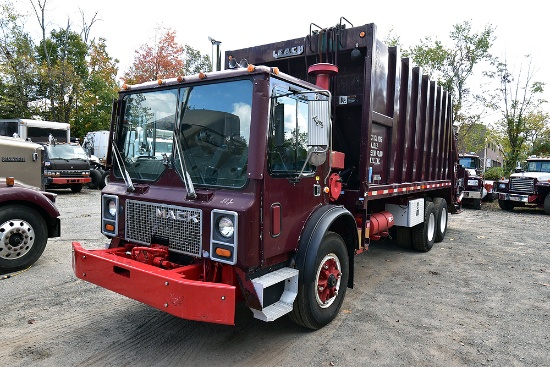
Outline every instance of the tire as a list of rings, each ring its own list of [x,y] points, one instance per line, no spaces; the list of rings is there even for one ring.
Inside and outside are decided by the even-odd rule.
[[[446,234],[448,222],[448,212],[446,200],[438,197],[433,199],[435,210],[435,222],[436,226],[435,231],[435,242],[442,242]]]
[[[481,208],[481,199],[473,199],[472,204],[473,204],[473,208],[476,210],[480,210]]]
[[[544,212],[548,215],[550,215],[550,193],[548,193],[544,201]]]
[[[512,202],[504,200],[500,200],[499,198],[498,203],[500,208],[507,211],[512,211],[514,207],[514,205]]]
[[[98,186],[100,188],[98,189],[102,189],[108,184],[108,180],[110,172],[108,171],[102,171],[102,177]]]
[[[413,240],[413,247],[417,250],[423,252],[428,252],[433,246],[435,239],[436,226],[435,213],[435,208],[433,202],[429,202],[425,202],[424,215],[424,222],[412,228]]]
[[[90,175],[91,181],[86,185],[91,189],[97,189],[99,186],[100,182],[102,179],[102,171],[95,169],[91,169],[90,171]]]
[[[411,228],[407,227],[395,226],[396,236],[396,241],[399,247],[409,249],[413,248],[412,241],[412,237]]]
[[[327,232],[324,236],[317,253],[308,255],[315,256],[315,269],[316,273],[314,281],[307,284],[299,284],[298,289],[298,294],[295,300],[293,309],[289,315],[292,321],[307,328],[315,330],[319,329],[329,323],[337,316],[345,296],[349,275],[349,262],[348,253],[344,242],[341,236],[333,232]]]
[[[83,184],[72,184],[70,188],[73,193],[77,193],[81,191],[83,187]]]
[[[11,272],[30,267],[37,261],[42,254],[45,248],[48,236],[46,223],[43,217],[35,210],[29,207],[21,205],[10,205],[0,209],[0,272]]]

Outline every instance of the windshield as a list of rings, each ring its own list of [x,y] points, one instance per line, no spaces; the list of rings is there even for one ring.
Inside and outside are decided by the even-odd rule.
[[[546,172],[550,173],[550,161],[529,161],[528,163],[528,167],[527,171],[532,172]]]
[[[460,165],[467,169],[476,169],[476,162],[475,158],[469,157],[461,157],[459,161]]]
[[[49,159],[76,159],[87,160],[88,158],[83,148],[79,145],[65,144],[57,144],[55,145],[50,145],[46,146],[46,151]]]
[[[116,144],[128,173],[133,180],[157,180],[169,166],[173,167],[182,178],[185,168],[195,185],[242,187],[247,182],[246,169],[250,129],[250,116],[252,100],[252,83],[249,79],[196,86],[184,88],[128,94],[123,97],[124,114],[117,136]],[[121,177],[120,168],[115,164],[115,175]],[[181,160],[180,153],[185,160]]]
[[[243,187],[247,181],[246,173],[251,121],[252,91],[252,83],[249,79],[229,82],[198,86],[181,90],[180,94],[181,106],[181,117],[178,129],[178,140],[182,154],[185,158],[185,165],[180,162],[180,156],[176,156],[175,167],[181,175],[182,169],[186,167],[194,184],[231,187]]]

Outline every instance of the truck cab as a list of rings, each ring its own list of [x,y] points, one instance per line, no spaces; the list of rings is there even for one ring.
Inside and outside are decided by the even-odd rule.
[[[482,176],[481,158],[476,153],[461,153],[459,156],[459,164],[460,166],[458,172],[459,179],[464,188],[463,193],[463,202],[468,202],[472,204],[473,208],[478,210],[481,209],[481,201],[487,197],[488,191],[485,185],[485,182]]]
[[[509,179],[500,180],[496,182],[496,189],[498,193],[498,202],[501,209],[511,211],[516,207],[525,206],[532,206],[542,208],[546,214],[550,214],[550,157],[541,157],[531,156],[527,161],[523,169],[519,169],[518,172],[511,174]]]
[[[90,165],[88,157],[81,146],[77,143],[58,143],[54,140],[44,145],[44,179],[46,189],[59,189],[70,188],[72,192],[80,192],[85,184],[91,182],[90,173]]]

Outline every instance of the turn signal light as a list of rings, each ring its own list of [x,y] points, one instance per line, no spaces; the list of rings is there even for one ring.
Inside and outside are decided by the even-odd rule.
[[[221,248],[216,248],[215,252],[218,256],[230,258],[231,256],[231,252],[229,250]]]
[[[114,227],[112,224],[105,224],[105,230],[108,231],[113,232],[115,228]]]
[[[7,177],[6,180],[6,185],[9,186],[14,186],[14,177]]]

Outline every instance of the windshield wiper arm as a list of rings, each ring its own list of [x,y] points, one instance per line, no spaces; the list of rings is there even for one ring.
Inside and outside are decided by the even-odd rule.
[[[120,152],[117,147],[113,142],[112,146],[115,153],[114,155],[118,165],[121,170],[122,177],[127,187],[127,190],[132,192],[135,191],[135,188],[132,181],[130,176],[124,164],[124,160],[123,160]]]
[[[176,148],[180,163],[180,168],[182,172],[183,180],[187,193],[188,198],[194,199],[198,198],[194,188],[191,178],[187,169],[185,159],[181,152],[180,143],[177,132],[174,136],[176,143]]]

